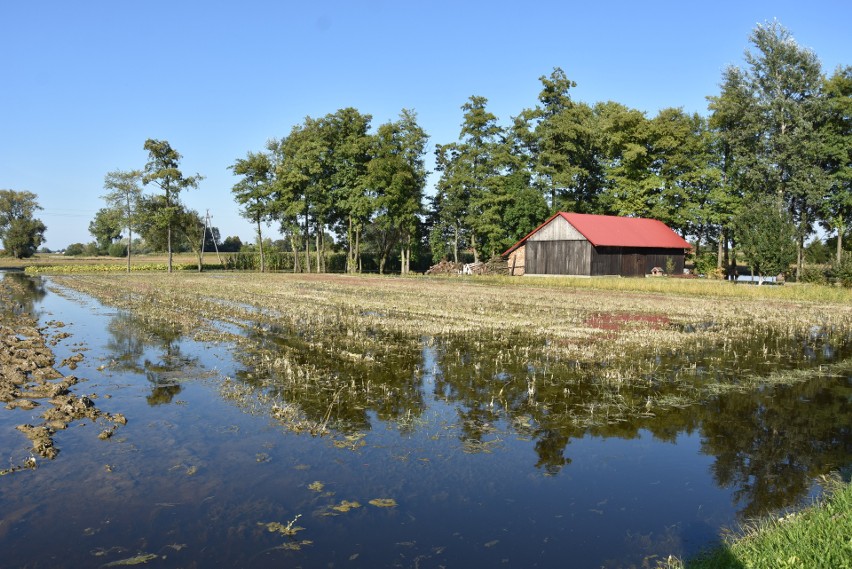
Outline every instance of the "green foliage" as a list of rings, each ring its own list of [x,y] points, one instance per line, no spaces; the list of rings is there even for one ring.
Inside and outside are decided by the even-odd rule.
[[[220,252],[238,252],[242,249],[243,245],[240,238],[237,236],[227,236],[224,240],[219,246]]]
[[[117,219],[115,223],[127,229],[127,244],[125,248],[129,266],[131,252],[133,244],[133,229],[138,220],[138,212],[142,191],[139,185],[143,173],[139,170],[127,171],[115,170],[106,174],[104,181],[104,188],[109,191],[103,197],[113,214]],[[99,236],[95,234],[90,223],[90,231],[98,240]],[[112,236],[110,242],[118,237]],[[99,231],[97,224],[94,228]]]
[[[113,242],[121,237],[122,229],[122,210],[114,208],[101,208],[96,214],[94,219],[89,223],[89,232],[95,239],[97,243],[99,252],[103,253],[107,253]]]
[[[842,257],[840,263],[836,263],[833,268],[833,272],[838,281],[843,287],[848,288],[852,287],[852,253],[845,253]]]
[[[109,245],[108,250],[108,255],[112,257],[123,257],[127,256],[127,245],[124,243],[117,242]]]
[[[735,221],[736,236],[740,249],[750,264],[754,273],[762,276],[775,275],[787,272],[791,264],[795,261],[796,251],[795,239],[796,229],[789,213],[774,199],[763,199],[741,212]]]
[[[238,252],[224,257],[224,268],[228,270],[249,271],[257,271],[260,266],[260,253],[249,251]],[[267,271],[293,271],[296,261],[292,252],[271,250],[265,253],[265,260]],[[329,272],[341,273],[346,271],[346,253],[330,253],[326,255],[325,264]],[[300,266],[306,266],[304,253],[300,253]],[[371,261],[370,266],[376,266]]]
[[[257,242],[260,249],[260,271],[264,272],[265,268],[263,252],[261,223],[270,221],[273,217],[272,199],[273,195],[272,188],[273,166],[270,156],[264,153],[249,153],[245,159],[239,159],[229,167],[235,174],[244,177],[232,188],[236,201],[242,206],[241,215],[255,223],[257,232]]]
[[[829,280],[829,275],[826,266],[822,265],[806,265],[801,272],[798,281],[800,282],[814,284],[826,284]]]
[[[832,257],[831,252],[825,242],[818,239],[814,239],[805,246],[805,260],[809,263],[824,264],[830,262]]]
[[[844,234],[852,225],[852,169],[850,165],[852,161],[852,65],[838,68],[832,76],[825,81],[824,88],[826,99],[827,118],[823,130],[823,155],[829,178],[829,184],[822,208],[822,222],[824,227],[835,232],[837,238],[842,240]],[[842,241],[838,251],[836,261],[840,260]]]
[[[837,481],[829,482],[828,496],[802,511],[775,518],[765,518],[744,529],[740,534],[729,539],[723,546],[686,563],[671,559],[661,566],[671,569],[706,569],[728,567],[794,568],[815,567],[852,568],[852,543],[847,536],[852,535],[852,485]]]
[[[152,183],[163,191],[163,201],[159,203],[153,215],[157,218],[152,225],[166,228],[166,244],[169,257],[168,263],[169,271],[172,271],[172,229],[179,211],[178,194],[183,190],[190,188],[196,188],[204,176],[198,175],[186,177],[179,168],[181,156],[167,141],[148,139],[144,144],[144,148],[148,153],[149,159],[145,166],[142,181],[145,186]]]
[[[710,275],[717,267],[717,258],[714,253],[705,251],[703,252],[693,260],[694,268],[695,273],[701,275]]]
[[[43,274],[73,274],[96,273],[114,273],[127,272],[125,264],[109,263],[111,264],[75,264],[53,265],[34,265],[25,267],[25,272],[32,275]],[[131,265],[131,272],[165,272],[169,270],[168,264],[160,263],[143,263]],[[172,266],[173,271],[197,271],[198,267],[194,264],[181,263]],[[220,264],[205,264],[204,268],[210,270],[222,269]]]
[[[37,196],[31,192],[20,192],[12,190],[0,190],[0,238],[7,254],[19,259],[32,257],[44,241],[44,235],[46,228],[43,222],[33,217],[36,211],[42,209],[37,202]]]

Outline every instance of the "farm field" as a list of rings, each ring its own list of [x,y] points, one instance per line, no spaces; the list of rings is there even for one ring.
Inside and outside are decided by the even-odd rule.
[[[164,567],[203,566],[215,559],[231,566],[452,566],[595,567],[651,567],[671,554],[687,557],[718,541],[722,527],[800,506],[820,492],[819,477],[851,465],[852,307],[847,291],[820,287],[760,287],[662,279],[487,279],[219,273],[80,274],[3,277],[4,312],[10,321],[32,313],[29,341],[40,337],[55,355],[56,382],[75,376],[67,391],[94,404],[51,434],[54,457],[40,456],[34,439],[14,428],[25,419],[38,428],[42,408],[57,407],[45,396],[28,398],[42,405],[23,409],[21,388],[0,422],[10,464],[0,482],[0,499],[11,513],[0,526],[0,543],[42,543],[46,532],[65,535],[52,546],[15,554],[16,565],[93,566],[146,561]]]

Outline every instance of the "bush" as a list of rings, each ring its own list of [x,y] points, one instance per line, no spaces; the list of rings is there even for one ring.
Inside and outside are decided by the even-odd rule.
[[[846,288],[852,288],[852,253],[845,253],[842,258],[840,263],[835,264],[833,271],[836,278],[841,285]]]
[[[109,256],[114,257],[126,257],[127,253],[127,248],[126,244],[118,242],[111,244],[108,249]]]
[[[826,284],[829,280],[829,276],[827,272],[827,267],[820,265],[805,265],[803,268],[799,277],[799,281],[804,283],[819,284]]]
[[[693,262],[694,266],[694,272],[697,274],[710,276],[717,268],[717,255],[713,252],[708,251],[702,253],[696,257]]]
[[[64,254],[67,256],[80,256],[84,254],[84,245],[81,243],[74,243],[67,246]]]

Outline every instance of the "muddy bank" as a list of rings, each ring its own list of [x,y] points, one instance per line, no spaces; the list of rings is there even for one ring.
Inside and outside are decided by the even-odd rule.
[[[67,367],[73,370],[84,357],[81,352],[57,364],[51,346],[70,335],[57,330],[64,325],[60,322],[52,322],[50,326],[39,328],[32,312],[30,296],[24,281],[10,276],[0,279],[0,400],[7,410],[43,410],[38,416],[42,421],[36,424],[24,423],[15,426],[31,443],[31,454],[8,468],[0,470],[0,475],[38,467],[38,458],[53,459],[59,452],[54,440],[55,433],[68,427],[72,422],[87,419],[104,427],[98,436],[103,439],[109,438],[118,426],[126,423],[126,418],[120,414],[113,415],[100,411],[95,404],[96,394],[80,395],[70,389],[81,381],[78,377],[61,373],[55,367]]]

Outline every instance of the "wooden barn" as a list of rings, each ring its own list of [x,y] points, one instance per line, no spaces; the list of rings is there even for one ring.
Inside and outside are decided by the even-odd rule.
[[[685,254],[691,245],[659,220],[559,212],[554,215],[502,254],[508,261],[509,273],[515,275],[630,276],[644,276],[650,274],[655,267],[670,268],[673,274],[683,273]]]

